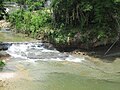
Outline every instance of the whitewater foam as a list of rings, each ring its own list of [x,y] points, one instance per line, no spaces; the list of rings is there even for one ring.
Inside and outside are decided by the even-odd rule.
[[[12,78],[15,76],[15,73],[0,73],[0,80]]]
[[[26,43],[28,44],[21,43],[23,44],[12,44],[8,50],[6,52],[11,55],[11,57],[15,58],[19,58],[28,60],[32,62],[40,60],[43,61],[65,61],[76,62],[80,62],[85,59],[83,58],[74,57],[74,56],[62,53],[61,53],[55,49],[51,50],[46,48],[45,47],[43,43]]]

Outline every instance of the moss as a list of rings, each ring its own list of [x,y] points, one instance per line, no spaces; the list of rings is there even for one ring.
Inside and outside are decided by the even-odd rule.
[[[0,60],[0,67],[1,69],[4,65],[5,67],[5,61],[4,60]]]

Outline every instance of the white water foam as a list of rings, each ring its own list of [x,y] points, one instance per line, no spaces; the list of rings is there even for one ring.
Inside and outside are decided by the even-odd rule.
[[[55,50],[50,50],[43,47],[45,46],[41,44],[43,43],[30,43],[26,44],[22,43],[24,44],[12,44],[12,45],[7,51],[8,55],[9,54],[14,58],[19,58],[28,60],[30,62],[34,62],[39,60],[44,61],[63,61],[76,62],[80,62],[85,59],[83,58],[74,57],[74,56],[61,53],[59,51]]]
[[[69,55],[69,57],[65,59],[66,61],[75,62],[81,62],[86,59],[82,58],[75,57],[71,55]]]
[[[26,54],[23,54],[24,51],[25,53],[28,47],[25,47],[27,46],[23,44],[19,45],[12,44],[12,46],[10,46],[10,47],[6,52],[12,56],[13,57],[18,58],[22,58],[27,59],[24,55]]]
[[[12,78],[15,76],[15,73],[0,73],[0,80]]]

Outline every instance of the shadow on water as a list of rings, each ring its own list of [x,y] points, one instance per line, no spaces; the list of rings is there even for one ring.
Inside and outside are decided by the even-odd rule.
[[[58,51],[63,52],[67,52],[72,54],[83,55],[84,56],[89,55],[87,56],[98,58],[104,62],[108,62],[109,63],[113,62],[118,58],[120,58],[120,40],[112,46],[112,44],[98,46],[96,47],[92,47],[88,49],[77,47],[79,46],[64,46],[56,47]],[[112,47],[112,48],[109,47],[113,46]]]
[[[107,45],[107,46],[101,46],[101,47],[99,47],[94,50],[95,53],[94,54],[87,54],[91,56],[93,56],[97,58],[99,58],[105,62],[108,62],[108,63],[114,62],[117,58],[120,58],[120,43],[118,43],[112,47],[113,47],[108,51],[108,53],[106,53],[110,46],[112,45]],[[105,53],[106,53],[106,54]]]
[[[89,49],[90,50],[81,49],[73,50],[72,52],[79,55],[79,54],[84,56],[88,55],[89,57],[100,58],[98,59],[104,61],[102,62],[110,63],[114,62],[117,58],[120,58],[120,41],[114,45],[108,52],[109,53],[105,54],[108,49],[110,48],[111,44],[105,46],[101,46]]]

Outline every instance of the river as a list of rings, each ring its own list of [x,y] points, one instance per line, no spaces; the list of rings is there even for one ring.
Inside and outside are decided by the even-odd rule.
[[[8,47],[8,50],[2,52],[8,53],[11,57],[6,58],[6,64],[0,72],[0,90],[120,90],[120,58],[118,57],[114,58],[114,62],[105,62],[100,58],[96,58],[85,56],[77,56],[71,55],[67,53],[62,53],[58,51],[53,47],[49,47],[48,43],[37,42],[39,41],[32,42],[34,41],[33,39],[29,39],[25,37],[23,39],[23,36],[19,36],[19,40],[17,35],[17,38],[16,35],[11,35],[11,32],[1,31],[0,33],[1,35],[6,37],[6,41],[5,42],[5,38],[2,38],[4,42],[11,43]]]

